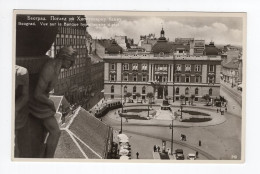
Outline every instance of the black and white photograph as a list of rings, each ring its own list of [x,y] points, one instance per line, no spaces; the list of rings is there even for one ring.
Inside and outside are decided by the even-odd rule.
[[[198,162],[203,163],[210,162],[243,163],[245,159],[245,125],[246,117],[245,112],[246,66],[246,35],[247,13],[173,12],[116,11],[67,11],[13,10],[14,34],[13,53],[13,94],[12,135],[12,161],[20,161],[24,159],[31,161],[38,159],[42,161],[53,159],[57,161],[69,160],[113,162],[145,162],[189,163]]]

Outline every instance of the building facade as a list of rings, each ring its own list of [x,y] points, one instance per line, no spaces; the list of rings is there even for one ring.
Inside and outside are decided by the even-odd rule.
[[[146,94],[152,92],[156,99],[163,99],[167,98],[169,99],[180,100],[180,96],[184,95],[187,101],[194,93],[195,97],[195,101],[200,101],[205,94],[209,94],[213,98],[218,97],[220,90],[220,81],[221,59],[220,55],[216,54],[217,55],[207,55],[204,48],[202,55],[194,54],[190,54],[189,48],[184,45],[169,43],[164,36],[164,31],[162,28],[161,36],[150,52],[140,52],[136,53],[124,52],[120,54],[111,54],[108,52],[104,57],[104,92],[105,98],[120,98],[128,92],[132,93],[133,99],[135,99],[137,93],[140,93],[142,99],[147,99]]]
[[[74,65],[70,69],[66,70],[67,69],[62,69],[59,77],[58,82],[53,91],[54,95],[63,95],[67,98],[70,103],[78,103],[83,102],[84,98],[88,92],[88,86],[90,85],[91,61],[90,57],[88,57],[88,51],[86,41],[86,33],[87,35],[86,27],[59,27],[57,36],[56,34],[56,39],[51,48],[47,53],[50,57],[54,58],[57,54],[60,48],[67,46],[72,46],[77,52],[77,56]]]

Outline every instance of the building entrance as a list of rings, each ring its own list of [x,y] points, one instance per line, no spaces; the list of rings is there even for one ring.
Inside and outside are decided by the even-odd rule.
[[[159,87],[158,90],[158,99],[163,99],[163,90],[164,92],[163,87]]]

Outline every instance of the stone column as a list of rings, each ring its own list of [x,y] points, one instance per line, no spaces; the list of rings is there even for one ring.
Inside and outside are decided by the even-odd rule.
[[[202,65],[202,83],[207,83],[207,65]]]
[[[121,69],[122,63],[117,63],[117,70],[116,68],[117,72],[117,77],[116,81],[119,82],[123,81],[122,80],[121,74],[122,75]]]
[[[104,81],[109,81],[109,63],[105,63],[104,66]]]

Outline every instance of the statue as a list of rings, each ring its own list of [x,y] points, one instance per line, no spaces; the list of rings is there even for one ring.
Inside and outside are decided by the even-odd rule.
[[[14,156],[17,157],[26,157],[26,148],[30,148],[28,142],[24,141],[27,138],[22,135],[24,135],[28,137],[28,130],[26,126],[28,119],[28,115],[29,111],[28,109],[29,91],[29,75],[27,69],[23,67],[16,65],[15,66],[15,71],[16,75],[15,82],[15,149]]]
[[[62,68],[69,69],[74,64],[75,60],[76,51],[71,47],[65,47],[61,48],[56,57],[56,58],[48,60],[40,72],[38,82],[36,86],[35,91],[32,98],[29,102],[29,110],[31,114],[41,120],[43,125],[49,134],[46,144],[46,148],[44,156],[46,158],[53,158],[59,139],[61,133],[57,122],[54,116],[56,111],[53,101],[49,99],[49,92],[53,90],[55,86],[58,81],[58,77]]]

